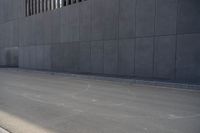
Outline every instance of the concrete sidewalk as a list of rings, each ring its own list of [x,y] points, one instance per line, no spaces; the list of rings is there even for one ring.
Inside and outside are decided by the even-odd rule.
[[[0,133],[10,133],[4,129],[0,127]]]
[[[111,81],[100,79],[102,80],[73,76],[62,75],[57,74],[53,75],[46,73],[40,73],[29,71],[17,71],[14,69],[0,69],[0,125],[13,133],[95,133],[200,133],[200,91],[195,89],[190,90],[186,89],[181,89],[174,87],[168,87],[148,85],[122,83],[110,80]]]

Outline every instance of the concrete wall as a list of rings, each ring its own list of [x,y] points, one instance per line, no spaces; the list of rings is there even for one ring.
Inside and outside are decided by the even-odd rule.
[[[51,11],[34,15],[29,17],[25,17],[24,0],[1,0],[0,7],[0,43],[1,47],[0,54],[4,54],[6,48],[10,48],[18,46],[19,60],[19,67],[22,68],[62,72],[96,74],[116,76],[124,76],[140,78],[157,79],[161,79],[175,81],[191,82],[200,83],[200,0],[89,0]]]
[[[19,20],[22,18],[24,18],[24,9],[23,0],[0,0],[0,67],[14,67],[18,66],[18,49],[20,38]]]

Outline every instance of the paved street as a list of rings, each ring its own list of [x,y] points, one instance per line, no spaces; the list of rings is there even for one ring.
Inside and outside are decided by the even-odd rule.
[[[18,71],[14,69],[0,69],[0,127],[7,129],[13,133],[95,133],[200,133],[200,91],[194,90],[187,90],[175,88],[159,87],[144,85],[136,85],[121,84],[118,82],[98,80],[88,79],[81,77],[73,77],[61,75],[50,75],[52,74],[24,71]]]

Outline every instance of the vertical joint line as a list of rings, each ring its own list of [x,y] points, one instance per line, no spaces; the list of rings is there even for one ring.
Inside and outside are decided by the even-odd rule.
[[[133,68],[134,66],[133,70],[134,68],[133,73],[134,77],[136,74],[136,52],[137,38],[137,27],[136,29],[137,25],[137,0],[135,0],[135,4],[134,2],[135,6],[135,15],[134,13],[135,17],[134,15],[135,21],[135,38],[134,51],[134,65]]]
[[[178,31],[177,33],[178,29],[177,26],[178,28],[178,20],[179,6],[179,0],[177,0],[177,4],[176,2],[177,6],[176,4],[177,9],[176,20],[176,40],[175,53],[175,61],[174,74],[174,78],[176,81],[177,77],[177,56],[178,42]]]
[[[156,39],[156,27],[157,13],[157,0],[155,0],[155,9],[154,22],[154,30],[153,43],[153,67],[152,76],[155,77],[155,69],[156,65],[155,60],[156,62],[155,58],[155,54],[156,50],[155,52],[155,47],[156,43],[155,45]]]

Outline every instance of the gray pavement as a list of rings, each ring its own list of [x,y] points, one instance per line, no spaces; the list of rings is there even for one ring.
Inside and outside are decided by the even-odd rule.
[[[0,125],[13,133],[80,133],[200,133],[200,91],[196,90],[189,90],[170,87],[166,87],[136,84],[129,84],[111,81],[90,79],[79,77],[72,77],[64,75],[53,75],[45,73],[41,73],[25,71],[18,71],[15,69],[0,69]]]
[[[0,133],[10,133],[4,129],[0,127]]]

